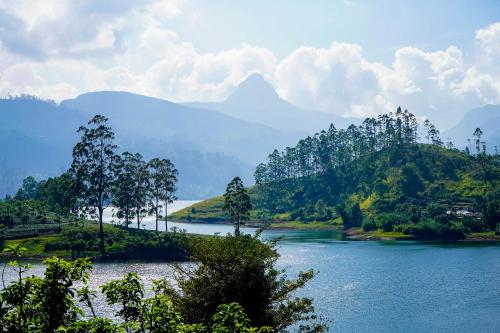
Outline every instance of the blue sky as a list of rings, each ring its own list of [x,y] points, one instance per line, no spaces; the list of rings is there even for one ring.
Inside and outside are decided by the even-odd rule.
[[[281,97],[305,109],[359,117],[371,116],[393,110],[400,104],[422,118],[430,118],[443,128],[451,127],[467,110],[487,104],[500,104],[500,1],[364,1],[360,0],[318,1],[141,0],[0,0],[0,95],[31,94],[60,101],[88,91],[107,90],[123,90],[180,102],[193,101],[223,101],[250,73],[259,72],[273,85]]]
[[[201,13],[197,25],[179,24],[179,35],[184,39],[192,41],[201,52],[215,52],[224,48],[238,47],[242,41],[272,49],[278,57],[284,57],[295,49],[303,45],[327,47],[334,41],[353,43],[363,46],[366,56],[372,60],[390,63],[397,49],[406,46],[413,46],[429,51],[443,49],[453,44],[461,48],[467,57],[473,50],[475,30],[497,22],[500,18],[500,1],[451,1],[445,0],[399,1],[389,0],[371,1],[355,0],[333,1],[324,0],[310,1],[266,1],[262,0],[246,1],[224,1],[220,0],[206,1],[193,1],[193,6]]]

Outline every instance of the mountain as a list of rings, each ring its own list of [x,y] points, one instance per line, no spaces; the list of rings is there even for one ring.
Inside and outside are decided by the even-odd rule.
[[[467,112],[461,121],[456,125],[442,134],[442,138],[451,138],[454,143],[458,148],[463,149],[468,143],[467,139],[471,139],[471,143],[469,149],[474,150],[476,145],[473,142],[472,136],[476,128],[480,128],[483,133],[482,141],[486,142],[488,151],[493,152],[495,146],[500,147],[500,105],[488,105],[471,110]]]
[[[236,156],[247,163],[256,164],[266,155],[272,142],[280,147],[296,141],[297,135],[274,129],[264,125],[252,123],[217,112],[190,107],[159,99],[125,92],[117,92],[105,91],[83,94],[74,99],[63,101],[60,106],[77,110],[89,116],[99,113],[109,118],[111,126],[119,133],[125,133],[144,138],[149,138],[162,141],[170,147],[182,145],[208,152],[215,152]]]
[[[254,73],[247,77],[225,101],[220,103],[204,103],[196,102],[183,104],[193,107],[218,111],[231,116],[241,119],[266,125],[280,130],[300,132],[307,135],[315,133],[324,128],[326,128],[332,123],[338,128],[345,128],[351,124],[359,123],[359,119],[342,117],[329,113],[305,110],[299,108],[280,98],[273,88],[260,74]]]
[[[70,166],[72,148],[79,138],[76,132],[79,126],[86,124],[93,115],[102,114],[108,117],[116,135],[116,140],[121,149],[140,153],[147,159],[153,157],[170,158],[179,170],[178,197],[191,199],[207,197],[221,192],[232,177],[239,175],[247,182],[251,182],[254,167],[274,145],[284,146],[296,140],[296,135],[277,130],[260,124],[251,123],[213,111],[195,109],[163,100],[122,92],[97,92],[84,94],[74,99],[63,101],[60,105],[31,97],[0,100],[0,139],[2,143],[0,150],[0,196],[14,193],[25,176],[32,175],[39,179],[59,174]]]
[[[30,97],[7,99],[0,100],[0,142],[3,142],[0,146],[0,196],[13,193],[19,186],[22,179],[28,175],[32,175],[38,178],[42,178],[59,173],[67,168],[70,162],[72,147],[77,138],[76,129],[87,121],[82,114],[61,108],[54,103]]]

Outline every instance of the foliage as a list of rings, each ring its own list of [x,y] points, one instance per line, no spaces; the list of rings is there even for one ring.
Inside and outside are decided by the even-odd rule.
[[[123,219],[127,228],[133,218],[137,218],[137,228],[140,229],[140,223],[146,212],[145,208],[147,201],[148,194],[149,176],[145,163],[140,154],[132,154],[128,152],[124,152],[117,160],[116,171],[117,176],[115,177],[112,202],[117,209],[116,215],[119,219]]]
[[[210,324],[211,316],[219,304],[236,302],[244,308],[252,325],[271,327],[275,332],[283,332],[292,325],[308,322],[310,328],[304,328],[305,332],[325,329],[324,325],[317,321],[311,299],[294,297],[294,292],[303,287],[314,275],[313,271],[301,272],[297,279],[291,280],[287,279],[283,270],[276,269],[275,265],[278,255],[274,247],[274,243],[264,243],[255,237],[247,235],[237,236],[228,235],[224,237],[215,237],[205,238],[193,244],[191,248],[192,260],[196,263],[189,269],[182,266],[177,267],[176,285],[179,289],[172,286],[168,289],[168,293],[181,314],[190,323],[200,322]]]
[[[252,208],[249,196],[244,186],[242,181],[239,177],[235,177],[227,186],[226,191],[224,195],[224,203],[223,210],[227,215],[230,222],[234,224],[235,228],[235,235],[239,236],[240,232],[240,225],[249,218],[249,213]]]
[[[117,161],[116,151],[117,147],[114,143],[114,134],[111,128],[107,125],[108,119],[100,115],[96,115],[89,122],[87,127],[81,126],[78,131],[81,135],[81,140],[73,147],[73,161],[71,165],[71,173],[76,180],[79,203],[86,213],[98,217],[100,228],[99,232],[100,242],[100,249],[101,255],[104,255],[105,248],[104,243],[103,220],[103,211],[111,199]]]
[[[21,257],[24,250],[19,243],[8,249],[16,259],[12,266],[24,267],[17,280],[4,287],[0,294],[0,332],[41,332],[82,333],[86,332],[107,333],[129,332],[134,333],[184,333],[209,333],[263,333],[272,332],[271,327],[252,327],[252,322],[238,303],[219,304],[207,323],[189,323],[185,321],[168,295],[170,288],[165,280],[154,281],[150,297],[145,297],[146,292],[142,281],[136,273],[129,273],[123,279],[111,281],[100,287],[109,306],[116,306],[120,322],[97,316],[92,304],[97,294],[88,288],[87,284],[92,266],[88,259],[80,259],[70,262],[55,257],[45,260],[46,270],[43,277],[23,277],[22,274],[30,267],[20,263]],[[90,311],[90,317],[85,315],[84,304]]]
[[[475,156],[457,150],[450,146],[446,149],[439,138],[439,131],[426,119],[424,127],[428,144],[417,143],[418,123],[414,115],[399,108],[396,112],[365,119],[361,125],[338,130],[332,124],[329,129],[299,141],[295,147],[289,147],[281,152],[275,150],[269,155],[266,163],[261,163],[255,170],[256,194],[252,202],[256,209],[270,216],[290,215],[291,219],[306,222],[318,219],[319,212],[333,206],[342,218],[345,229],[362,226],[367,231],[376,227],[388,232],[404,224],[407,232],[422,237],[463,238],[463,234],[471,231],[494,230],[499,219],[500,155],[491,156],[479,148],[481,132],[478,128],[475,133],[477,147]]]
[[[194,242],[196,238],[176,229],[169,233],[156,234],[150,231],[130,229],[126,230],[117,226],[105,225],[104,230],[106,234],[106,259],[144,259],[169,260],[186,260],[189,256],[189,242]],[[50,252],[66,253],[74,258],[87,256],[96,257],[99,252],[99,241],[95,236],[98,230],[98,225],[93,222],[81,222],[77,224],[64,227],[61,233],[45,244],[45,252],[52,253]]]
[[[160,202],[163,200],[165,212],[165,231],[168,231],[167,220],[167,208],[168,204],[173,202],[176,198],[174,194],[176,188],[177,176],[178,172],[170,160],[154,158],[147,165],[147,169],[149,173],[150,180],[149,184],[150,188],[149,203],[151,209],[150,212],[155,213],[156,221],[156,232],[158,232],[158,223],[162,206]]]

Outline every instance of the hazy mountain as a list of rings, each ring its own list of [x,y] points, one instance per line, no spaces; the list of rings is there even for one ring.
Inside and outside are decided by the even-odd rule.
[[[77,112],[58,107],[55,103],[41,100],[30,97],[7,99],[0,99],[0,196],[13,193],[18,187],[22,178],[28,175],[32,175],[43,178],[49,175],[54,175],[67,168],[71,159],[71,149],[77,138],[76,129],[86,121],[86,117]]]
[[[23,177],[33,175],[40,179],[59,174],[68,168],[71,161],[72,146],[79,140],[75,130],[96,114],[107,115],[116,134],[117,142],[121,149],[143,154],[145,158],[158,157],[170,158],[180,171],[178,196],[182,198],[203,198],[221,193],[230,179],[238,174],[250,183],[255,165],[263,159],[272,147],[294,143],[297,136],[261,125],[239,120],[217,112],[190,108],[163,100],[123,92],[100,92],[84,94],[72,100],[63,101],[60,105],[34,98],[21,98],[0,100],[0,141],[0,195],[11,194],[17,189]]]
[[[442,134],[442,139],[451,138],[458,149],[463,149],[468,143],[467,139],[471,139],[471,145],[470,149],[475,148],[472,137],[475,129],[479,127],[483,131],[483,136],[481,140],[486,142],[488,151],[493,152],[495,144],[500,149],[500,105],[488,105],[471,110],[467,112],[461,121],[456,125]]]
[[[75,99],[63,101],[62,106],[78,110],[90,116],[99,113],[108,117],[113,128],[120,132],[132,134],[164,141],[170,146],[187,145],[205,152],[216,152],[236,156],[247,163],[256,164],[264,158],[273,144],[281,147],[294,142],[298,138],[297,134],[277,130],[266,126],[245,121],[217,112],[193,108],[163,100],[125,92],[95,92],[81,95]]]
[[[353,123],[358,123],[359,119],[342,117],[329,113],[303,110],[280,98],[273,88],[260,74],[254,73],[241,83],[237,88],[224,102],[218,103],[206,103],[196,102],[183,104],[185,105],[199,108],[219,111],[225,114],[245,120],[263,124],[277,129],[289,131],[298,131],[310,135],[328,127],[333,122],[337,128],[344,128]]]

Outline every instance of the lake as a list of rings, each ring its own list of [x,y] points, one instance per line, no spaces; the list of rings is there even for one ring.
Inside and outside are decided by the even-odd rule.
[[[281,231],[273,230],[263,232],[263,239],[283,237],[279,244],[280,266],[286,268],[290,276],[294,276],[298,271],[313,268],[320,273],[300,294],[314,297],[317,312],[329,318],[330,332],[500,332],[500,245],[480,243],[430,243],[407,241],[346,241],[338,231],[301,231],[291,230]],[[173,271],[167,263],[100,263],[95,265],[91,282],[94,288],[112,279],[121,278],[126,272],[137,271],[146,281],[168,275]],[[199,234],[227,233],[233,230],[229,225],[190,224],[169,222],[169,228],[174,226]],[[107,313],[108,307],[100,300],[97,306],[100,313]],[[35,264],[32,270],[36,275],[44,271],[40,264]],[[145,220],[146,228],[154,227],[154,220],[149,218]],[[245,232],[254,232],[249,227]],[[176,205],[184,206],[185,202]]]

